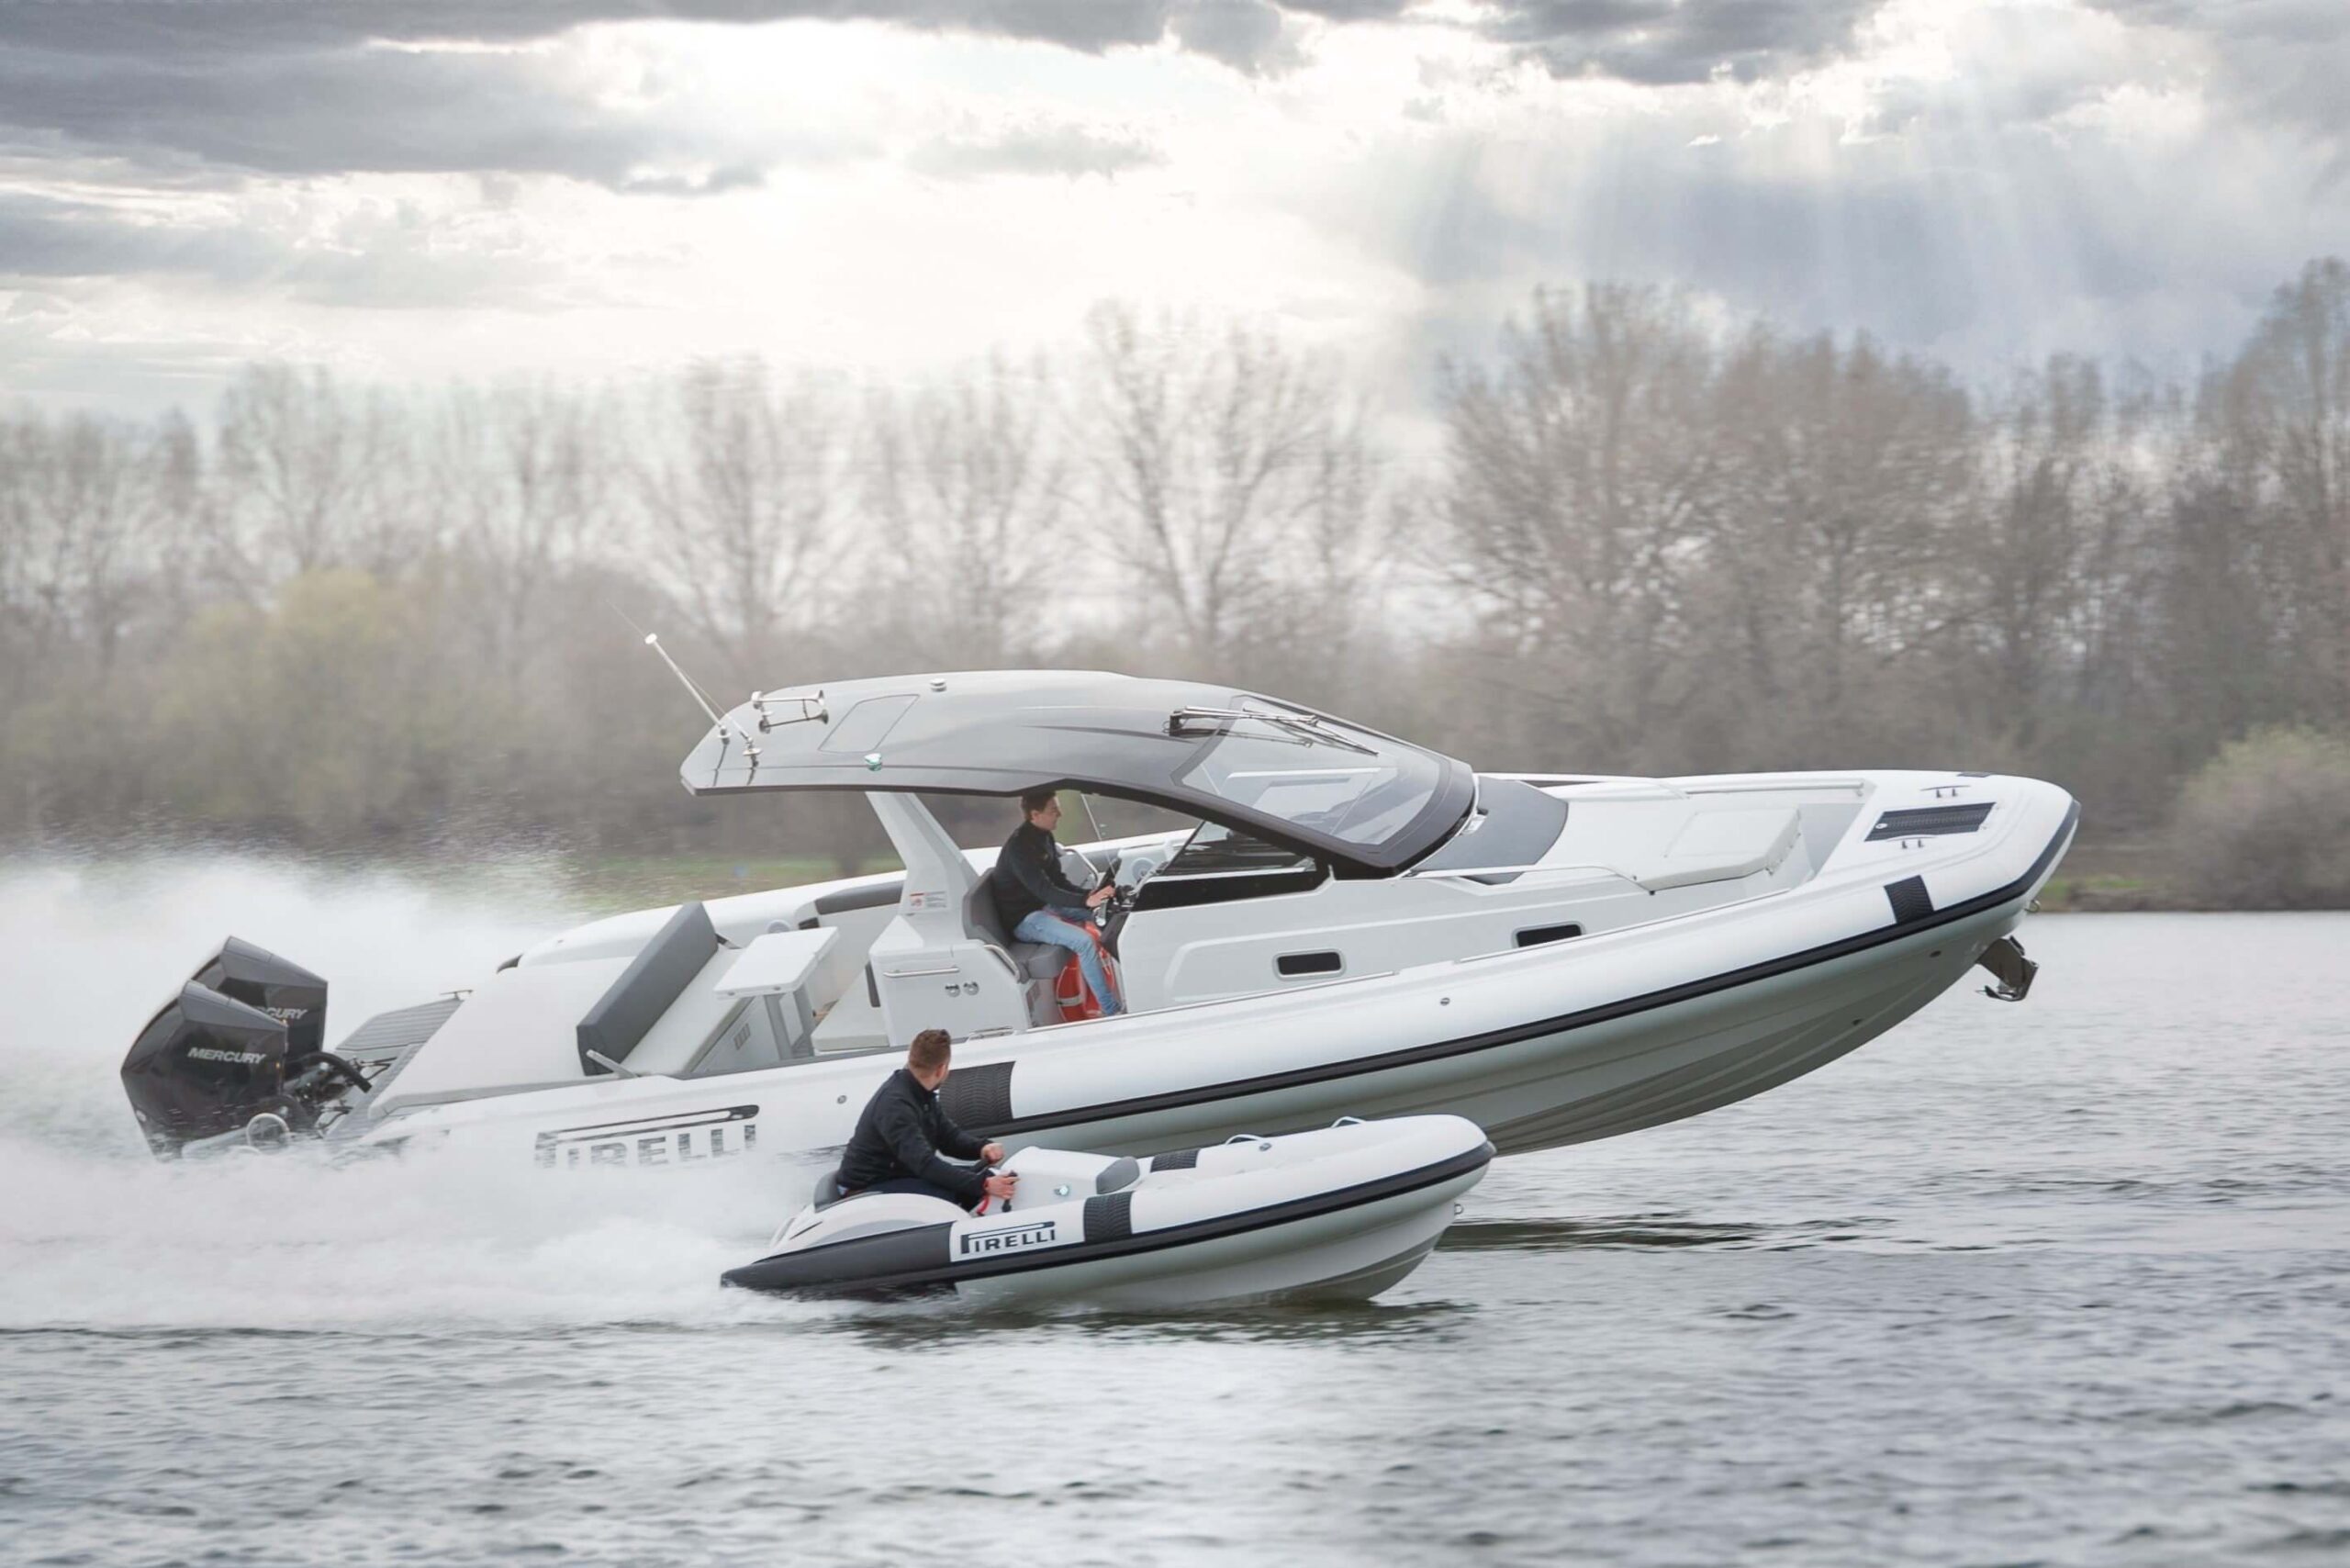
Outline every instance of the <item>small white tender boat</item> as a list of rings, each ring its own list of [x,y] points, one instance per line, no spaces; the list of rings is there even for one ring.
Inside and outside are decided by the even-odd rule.
[[[949,1294],[987,1306],[1064,1302],[1146,1310],[1283,1300],[1365,1300],[1402,1280],[1427,1255],[1453,1218],[1455,1200],[1480,1182],[1494,1152],[1480,1127],[1460,1116],[1425,1115],[1374,1122],[1345,1120],[1328,1128],[1275,1137],[1240,1137],[1221,1145],[1131,1159],[1028,1147],[1002,1167],[1021,1178],[1012,1202],[975,1215],[945,1200],[911,1193],[873,1193],[823,1201],[831,1178],[819,1184],[819,1199],[778,1231],[772,1255],[725,1273],[724,1284],[800,1295],[884,1299]]]

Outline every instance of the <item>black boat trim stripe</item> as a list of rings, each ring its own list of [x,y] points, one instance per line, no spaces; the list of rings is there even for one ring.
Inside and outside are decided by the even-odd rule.
[[[741,1279],[767,1262],[784,1260],[782,1254],[727,1272],[722,1282],[746,1288],[813,1294],[850,1295],[909,1294],[979,1279],[1030,1272],[1147,1252],[1264,1229],[1417,1191],[1484,1169],[1495,1156],[1491,1142],[1435,1163],[1342,1188],[1181,1225],[1132,1233],[1120,1238],[1038,1249],[977,1262],[887,1274],[870,1274],[763,1287]],[[839,1243],[843,1249],[904,1237],[943,1235],[949,1227],[939,1225]],[[825,1250],[820,1248],[805,1255],[811,1260]]]
[[[1718,975],[1562,1015],[1447,1041],[1439,1041],[1343,1061],[1006,1120],[972,1129],[998,1137],[1086,1124],[1380,1072],[1516,1044],[1669,1006],[1863,952],[1984,913],[2023,895],[2053,864],[2072,837],[2080,809],[2075,801],[2057,831],[2023,874],[1998,889],[1914,919]]]
[[[1931,915],[1935,909],[1922,876],[1912,876],[1885,886],[1885,890],[1893,916],[1898,925],[1915,925]]]

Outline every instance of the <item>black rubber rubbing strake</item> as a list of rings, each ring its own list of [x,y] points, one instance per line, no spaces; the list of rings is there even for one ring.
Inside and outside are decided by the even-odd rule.
[[[1198,1147],[1162,1153],[1150,1158],[1150,1168],[1153,1172],[1196,1168],[1202,1151]]]
[[[915,1292],[941,1287],[953,1267],[951,1222],[900,1229],[834,1242],[800,1252],[778,1254],[722,1273],[722,1284],[767,1291],[799,1291],[815,1294],[886,1294],[910,1286]],[[876,1290],[874,1280],[889,1282]]]
[[[1915,876],[1885,886],[1896,924],[1907,924],[1931,915],[1935,910],[1922,878]]]
[[[1866,841],[1970,834],[1979,829],[1993,809],[1995,802],[1985,801],[1886,812],[1880,816],[1868,834]]]
[[[1011,1080],[1015,1063],[1003,1060],[952,1070],[940,1091],[941,1104],[949,1118],[960,1126],[973,1129],[1000,1124],[1012,1120]]]
[[[1086,1243],[1120,1240],[1133,1235],[1132,1215],[1133,1193],[1128,1191],[1085,1199],[1083,1216],[1083,1238]]]

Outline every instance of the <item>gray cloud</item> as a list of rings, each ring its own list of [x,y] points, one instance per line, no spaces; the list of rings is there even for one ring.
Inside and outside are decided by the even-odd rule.
[[[506,43],[551,37],[588,23],[661,19],[741,24],[790,19],[872,20],[933,31],[953,31],[1046,41],[1085,51],[1155,42],[1165,33],[1169,0],[107,0],[98,4],[14,4],[0,7],[0,44],[89,55],[197,58],[344,49],[368,40],[466,39]]]
[[[2215,89],[2236,113],[2254,121],[2287,125],[2332,147],[2332,174],[2336,179],[2350,174],[2350,5],[2341,0],[2243,0],[2222,6],[2189,4],[2182,0],[2087,0],[2087,4],[2128,22],[2154,24],[2198,38],[2221,65]]]
[[[1086,51],[1155,41],[1166,34],[1168,0],[387,0],[364,5],[303,0],[194,4],[180,0],[122,0],[107,5],[0,5],[0,146],[76,150],[122,158],[144,171],[199,166],[284,176],[355,173],[554,174],[631,193],[707,195],[759,183],[767,168],[868,156],[878,150],[855,135],[812,131],[786,142],[693,126],[659,112],[632,113],[579,98],[545,61],[529,54],[386,49],[378,41],[457,40],[508,43],[551,37],[585,23],[656,17],[725,23],[803,18],[874,19],[912,28],[1035,39]]]
[[[82,55],[0,45],[0,138],[12,126],[24,140],[65,138],[70,145],[144,163],[188,162],[276,175],[376,172],[500,172],[561,174],[621,189],[717,189],[745,183],[762,163],[832,162],[873,151],[851,137],[750,145],[684,129],[659,116],[618,111],[577,97],[535,56],[373,50],[233,53],[192,60],[173,55]],[[648,165],[666,162],[714,165],[732,174],[688,176]]]
[[[543,270],[513,257],[455,253],[432,244],[425,224],[402,212],[364,212],[347,218],[327,242],[301,242],[234,221],[162,223],[101,203],[0,192],[0,279],[17,285],[129,276],[165,276],[235,290],[274,288],[297,302],[395,308],[495,305],[509,308],[532,307]]]
[[[1036,122],[978,133],[942,137],[912,151],[907,162],[916,172],[944,178],[965,178],[996,174],[1079,176],[1095,174],[1105,177],[1163,162],[1163,154],[1147,141],[1123,135],[1102,132],[1073,123]]]
[[[1858,23],[1879,8],[1884,0],[1497,0],[1483,29],[1489,37],[1516,47],[1560,76],[1599,74],[1642,84],[1663,85],[1704,82],[1721,70],[1741,82],[1775,74],[1832,56],[1850,45]]]
[[[1182,47],[1250,74],[1277,70],[1297,63],[1301,58],[1289,36],[1281,8],[1264,0],[1196,0],[1172,17],[1172,31]]]

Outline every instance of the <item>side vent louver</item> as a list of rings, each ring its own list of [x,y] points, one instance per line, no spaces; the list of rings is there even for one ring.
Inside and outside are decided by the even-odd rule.
[[[1896,811],[1882,813],[1867,835],[1866,842],[1972,833],[1979,829],[1993,809],[1995,802],[1978,802]]]

